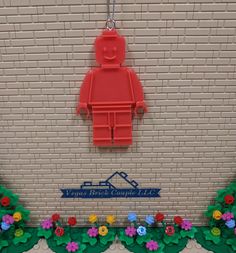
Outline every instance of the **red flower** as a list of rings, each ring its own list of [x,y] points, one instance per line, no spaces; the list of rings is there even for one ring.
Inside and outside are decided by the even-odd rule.
[[[167,226],[165,230],[165,232],[168,236],[172,236],[175,232],[175,230],[173,226]]]
[[[229,205],[234,203],[234,197],[231,195],[226,195],[224,199],[226,204],[228,204]]]
[[[77,222],[76,219],[76,217],[69,217],[68,220],[68,224],[71,226],[75,226]]]
[[[9,206],[10,204],[10,198],[8,197],[3,197],[1,200],[1,205],[5,207]]]
[[[60,218],[60,215],[58,213],[54,213],[51,218],[53,222],[57,222]]]
[[[161,213],[157,213],[155,217],[156,221],[158,222],[162,222],[163,221],[165,217],[163,216],[165,215]]]
[[[182,224],[183,220],[183,218],[179,216],[175,216],[174,219],[175,224],[180,225]]]
[[[63,228],[58,226],[55,230],[55,234],[59,237],[63,236],[64,234],[64,229]]]

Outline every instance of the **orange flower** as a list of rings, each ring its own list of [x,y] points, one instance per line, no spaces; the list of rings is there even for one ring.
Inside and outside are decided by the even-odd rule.
[[[91,224],[92,222],[92,224],[97,222],[98,218],[97,217],[95,214],[91,214],[88,219]]]
[[[213,213],[213,218],[216,220],[220,220],[222,216],[222,214],[219,210],[215,210]]]
[[[19,212],[15,212],[13,215],[13,219],[17,222],[20,222],[18,221],[22,220],[22,214]]]
[[[109,225],[113,225],[111,224],[115,223],[116,219],[114,215],[109,215],[106,217],[106,221]]]
[[[108,228],[105,226],[100,226],[99,229],[99,235],[104,236],[106,236],[108,233]]]

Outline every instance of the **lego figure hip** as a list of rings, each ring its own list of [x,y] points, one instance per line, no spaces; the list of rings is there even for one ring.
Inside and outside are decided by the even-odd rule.
[[[96,38],[95,44],[96,52],[96,59],[100,66],[91,70],[87,73],[80,90],[80,96],[77,108],[77,113],[80,114],[85,113],[87,117],[92,116],[93,124],[93,141],[96,146],[127,146],[132,144],[132,118],[133,114],[142,113],[146,112],[147,108],[145,104],[143,92],[141,84],[135,72],[129,68],[121,66],[121,65],[125,58],[125,41],[124,37],[120,36],[115,29],[109,30],[108,29],[103,31],[102,35]]]

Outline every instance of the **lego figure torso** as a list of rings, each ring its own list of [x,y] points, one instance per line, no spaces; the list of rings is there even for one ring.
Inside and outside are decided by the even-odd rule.
[[[134,103],[134,99],[132,89],[132,84],[130,79],[131,73],[125,68],[121,67],[115,69],[112,71],[101,68],[94,69],[91,73],[93,81],[90,97],[90,101],[91,105],[95,105],[101,103],[105,105],[109,105],[112,103],[125,104],[129,104]]]
[[[126,67],[121,67],[121,63],[124,61],[125,55],[125,41],[123,37],[119,36],[115,30],[104,30],[102,36],[97,37],[95,44],[96,48],[96,58],[101,67],[95,68],[88,72],[81,87],[80,94],[80,100],[77,109],[77,113],[85,113],[89,116],[92,113],[94,134],[93,136],[94,144],[98,146],[126,146],[132,144],[132,114],[138,112],[139,110],[146,111],[146,106],[143,100],[143,93],[141,85],[134,71]]]

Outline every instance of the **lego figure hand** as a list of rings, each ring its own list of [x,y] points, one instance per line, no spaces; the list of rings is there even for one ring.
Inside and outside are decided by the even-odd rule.
[[[135,111],[135,115],[137,115],[141,118],[146,111],[147,113],[147,108],[146,104],[142,101],[136,103]]]
[[[86,103],[80,103],[78,107],[77,108],[77,114],[81,114],[82,116],[85,115],[86,115],[88,119],[90,115],[90,113]]]

